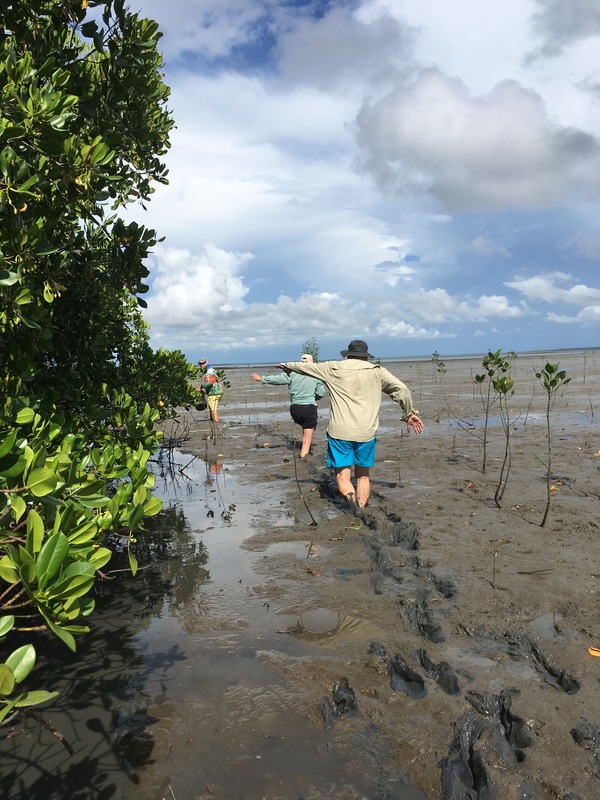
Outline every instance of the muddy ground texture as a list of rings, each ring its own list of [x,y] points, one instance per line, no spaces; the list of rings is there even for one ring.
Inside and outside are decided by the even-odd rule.
[[[320,420],[311,457],[299,460],[299,431],[288,416],[286,390],[250,382],[252,367],[229,370],[231,384],[221,404],[222,427],[213,437],[207,421],[188,437],[182,449],[222,463],[241,481],[254,484],[258,496],[265,484],[279,487],[280,506],[256,521],[259,532],[244,545],[257,552],[278,541],[312,542],[305,560],[280,554],[259,561],[265,576],[264,595],[276,611],[305,614],[306,630],[296,632],[323,644],[321,656],[303,661],[272,653],[266,656],[303,698],[305,717],[330,730],[338,746],[347,745],[365,774],[375,769],[406,775],[429,798],[470,798],[590,800],[600,797],[600,659],[587,651],[600,645],[598,594],[600,587],[600,353],[518,356],[513,360],[514,395],[510,401],[512,461],[500,508],[494,501],[506,439],[495,407],[489,426],[486,471],[482,471],[484,411],[472,378],[482,371],[481,359],[448,359],[442,376],[428,360],[386,365],[409,386],[426,428],[421,436],[406,432],[396,405],[384,398],[370,503],[364,519],[356,519],[338,496],[332,474],[325,468],[327,397],[320,404]],[[534,374],[546,361],[559,362],[573,379],[551,409],[551,503],[547,523],[541,527],[546,501],[547,438],[544,393]],[[339,621],[329,644],[323,631],[311,630],[310,609],[337,613]],[[277,526],[283,506],[294,517],[294,525]],[[365,746],[356,747],[359,729]]]

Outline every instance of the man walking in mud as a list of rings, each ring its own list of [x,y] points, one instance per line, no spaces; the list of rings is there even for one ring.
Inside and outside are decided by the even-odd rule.
[[[401,406],[408,431],[411,427],[418,435],[423,429],[422,421],[415,413],[410,392],[405,384],[380,365],[369,362],[372,357],[368,350],[368,345],[363,340],[353,340],[341,354],[345,360],[317,363],[289,362],[278,364],[282,369],[320,379],[329,390],[331,409],[330,419],[327,429],[327,467],[334,468],[338,490],[356,515],[363,516],[360,511],[367,506],[370,494],[370,469],[374,463],[382,391]],[[352,482],[352,466],[355,472],[356,489]]]

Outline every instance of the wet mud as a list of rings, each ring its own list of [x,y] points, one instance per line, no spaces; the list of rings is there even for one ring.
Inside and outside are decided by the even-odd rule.
[[[299,719],[324,734],[340,760],[340,779],[330,790],[332,797],[481,799],[592,800],[600,795],[600,659],[590,655],[588,647],[600,646],[599,578],[600,425],[599,416],[600,354],[547,354],[573,378],[551,411],[551,506],[546,527],[540,526],[546,504],[547,440],[544,395],[533,374],[546,363],[546,356],[518,356],[512,365],[516,391],[510,402],[511,465],[500,508],[494,500],[506,439],[498,417],[489,417],[486,471],[482,471],[483,408],[474,388],[473,375],[482,368],[479,360],[449,359],[442,379],[428,362],[391,363],[390,368],[409,385],[426,427],[420,438],[405,431],[395,404],[384,400],[370,505],[358,516],[340,499],[325,463],[326,400],[320,404],[320,419],[311,456],[299,460],[299,431],[281,412],[285,398],[250,382],[251,368],[230,370],[231,386],[221,404],[222,428],[215,432],[197,411],[191,413],[185,451],[209,459],[226,461],[238,481],[253,488],[258,504],[253,524],[257,532],[241,545],[259,556],[252,567],[262,580],[251,591],[264,599],[282,637],[295,639],[310,650],[271,646],[256,649],[255,657],[279,679]],[[335,619],[327,630],[311,630],[303,622],[311,613]],[[353,764],[349,774],[365,775],[366,788],[343,780],[344,765]],[[313,781],[311,791],[281,797],[323,797],[327,793]],[[271,719],[275,732],[287,726],[276,714]],[[277,524],[283,508],[292,522]]]

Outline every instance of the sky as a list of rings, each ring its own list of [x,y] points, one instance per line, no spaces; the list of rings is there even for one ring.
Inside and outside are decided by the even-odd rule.
[[[159,22],[166,83],[172,88],[169,106],[176,123],[168,155],[169,186],[158,186],[146,212],[134,207],[130,216],[165,237],[149,259],[151,289],[146,296],[152,346],[181,350],[194,362],[201,354],[214,363],[274,362],[299,358],[304,343],[315,338],[321,359],[336,358],[353,338],[363,339],[377,358],[452,355],[600,346],[600,4],[595,0],[214,0],[130,0],[130,9]]]

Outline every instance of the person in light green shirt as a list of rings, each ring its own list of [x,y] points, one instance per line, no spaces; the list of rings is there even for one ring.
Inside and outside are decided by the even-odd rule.
[[[282,373],[274,375],[262,376],[254,372],[251,376],[252,380],[268,385],[287,385],[290,393],[290,414],[295,422],[303,428],[303,435],[300,454],[300,458],[305,458],[310,452],[314,433],[317,426],[317,401],[325,395],[325,388],[321,380],[295,373]],[[299,363],[313,363],[313,357],[309,354],[303,354]]]
[[[407,427],[420,434],[424,428],[422,422],[415,412],[410,392],[407,386],[381,365],[369,362],[371,355],[368,351],[368,345],[363,340],[353,340],[341,354],[345,360],[318,363],[296,362],[287,362],[277,365],[287,373],[306,375],[321,380],[327,388],[330,396],[331,413],[327,431],[328,444],[327,466],[334,468],[338,489],[353,510],[365,508],[370,495],[370,469],[374,464],[376,441],[382,393],[386,394],[401,406]],[[352,482],[352,466],[355,472],[356,490]]]

